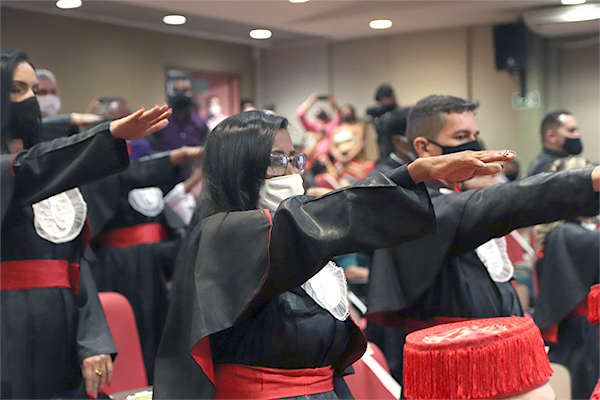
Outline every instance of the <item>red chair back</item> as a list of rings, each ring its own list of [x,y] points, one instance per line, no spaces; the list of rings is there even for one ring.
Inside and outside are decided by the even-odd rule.
[[[147,378],[137,326],[133,310],[129,302],[126,297],[119,293],[111,292],[100,292],[99,297],[107,319],[118,353],[113,364],[113,376],[109,386],[105,386],[104,389],[107,394],[111,394],[144,387],[148,385]]]
[[[394,400],[398,399],[400,395],[400,391],[398,383],[392,378],[387,361],[381,349],[373,343],[369,343],[366,354],[359,360],[353,364],[355,373],[344,377],[345,380],[351,392],[356,400],[361,400],[384,399]],[[366,356],[371,358],[365,363],[365,356]],[[387,383],[387,388],[382,381],[382,379]],[[375,374],[380,373],[381,379]],[[394,395],[390,390],[397,392]]]

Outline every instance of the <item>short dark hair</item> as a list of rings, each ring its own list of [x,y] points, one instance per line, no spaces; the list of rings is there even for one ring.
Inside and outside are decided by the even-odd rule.
[[[1,124],[1,147],[3,152],[7,152],[6,144],[10,139],[21,138],[27,148],[35,142],[39,141],[39,137],[35,138],[24,138],[19,136],[19,132],[11,132],[9,125],[12,110],[10,96],[14,72],[14,68],[21,62],[27,62],[31,64],[26,53],[20,50],[7,49],[0,51],[0,68]],[[41,127],[41,114],[40,116],[39,126]]]
[[[249,98],[242,98],[240,102],[240,105],[243,109],[244,104],[249,104],[247,103],[254,105],[254,103],[253,99]]]
[[[394,95],[394,91],[390,84],[381,84],[377,89],[375,95],[375,101],[379,101],[384,98],[388,98],[393,96]]]
[[[560,109],[556,110],[550,112],[546,114],[542,122],[541,127],[541,135],[542,143],[546,142],[545,141],[545,132],[550,129],[554,130],[558,128],[562,124],[559,119],[561,115],[574,115],[569,111],[564,109]]]
[[[391,111],[390,115],[387,120],[384,121],[383,130],[390,151],[393,151],[394,147],[392,142],[393,136],[400,135],[406,137],[407,121],[409,112],[412,107],[403,107]]]
[[[412,107],[408,115],[407,128],[407,138],[411,145],[416,137],[425,137],[436,141],[440,132],[446,124],[445,114],[456,113],[461,113],[467,111],[474,112],[479,106],[479,102],[472,102],[461,98],[448,95],[431,95],[420,100],[416,105]]]
[[[221,212],[253,210],[258,208],[258,200],[259,192],[266,178],[266,173],[270,160],[270,155],[277,132],[288,127],[288,120],[284,117],[255,110],[251,110],[227,118],[217,125],[208,137],[204,149],[202,164],[203,178],[203,188],[199,200],[199,217],[203,218]]]

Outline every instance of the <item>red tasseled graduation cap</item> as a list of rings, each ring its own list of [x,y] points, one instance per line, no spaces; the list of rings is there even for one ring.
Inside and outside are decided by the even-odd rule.
[[[540,331],[531,319],[522,317],[504,317],[502,318],[478,319],[436,326],[411,333],[407,336],[404,348],[404,393],[407,399],[481,399],[500,398],[530,391],[546,383],[553,372],[548,359]]]
[[[590,323],[594,324],[598,324],[600,319],[600,284],[595,284],[597,285],[592,286],[588,295],[588,313],[587,318]]]

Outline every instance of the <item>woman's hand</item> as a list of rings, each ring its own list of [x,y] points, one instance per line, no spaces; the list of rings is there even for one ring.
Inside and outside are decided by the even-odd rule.
[[[85,381],[86,389],[86,393],[92,398],[97,398],[99,392],[105,384],[111,382],[113,371],[113,367],[112,360],[110,355],[104,354],[90,357],[84,359],[81,367],[82,371],[82,375]]]
[[[438,179],[452,181],[464,181],[474,176],[491,175],[501,172],[503,168],[502,164],[495,163],[501,161],[509,161],[515,158],[516,152],[509,150],[501,151],[466,151],[445,155],[419,158],[408,165],[408,171],[415,183],[419,183],[427,180]]]
[[[110,123],[110,133],[116,138],[131,140],[142,138],[166,127],[169,122],[167,118],[171,115],[172,111],[166,103],[160,107],[157,105],[146,112],[143,108],[125,117],[115,120]]]

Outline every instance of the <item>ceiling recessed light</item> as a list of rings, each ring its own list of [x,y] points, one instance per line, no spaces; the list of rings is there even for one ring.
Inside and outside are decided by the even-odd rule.
[[[271,31],[266,29],[255,29],[250,32],[250,36],[254,39],[267,39],[271,37],[272,35]]]
[[[182,15],[167,15],[163,18],[163,22],[166,24],[173,25],[181,25],[185,23],[186,23],[186,18]]]
[[[392,22],[393,21],[384,19],[382,20],[372,20],[369,24],[369,26],[373,29],[387,29],[391,27],[392,26]]]
[[[586,3],[586,0],[561,0],[561,3],[564,5],[571,5],[582,4]]]
[[[303,3],[308,1],[310,0],[289,0],[289,2],[294,3]]]
[[[63,9],[71,9],[81,7],[83,1],[79,0],[59,0],[55,3],[57,7]]]
[[[575,7],[571,8],[566,12],[562,15],[562,20],[566,22],[572,22],[587,21],[591,20],[600,19],[600,8],[590,4],[579,7]]]

